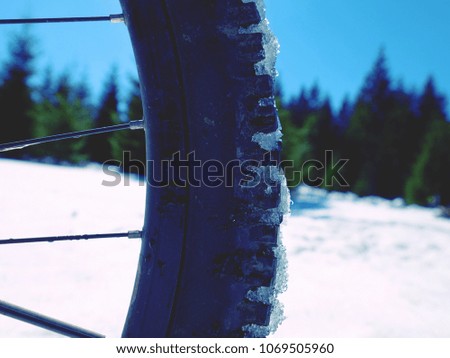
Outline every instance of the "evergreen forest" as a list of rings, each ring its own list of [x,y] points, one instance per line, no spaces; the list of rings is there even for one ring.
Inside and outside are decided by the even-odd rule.
[[[446,109],[446,98],[437,90],[434,79],[430,77],[419,91],[406,89],[398,79],[391,78],[385,54],[381,50],[355,98],[347,98],[335,109],[318,85],[301,89],[297,96],[286,101],[279,83],[277,89],[277,104],[283,131],[283,160],[290,188],[303,183],[322,187],[328,190],[350,191],[362,196],[374,195],[389,198],[403,197],[407,203],[450,206],[450,124]],[[15,34],[4,62],[0,64],[0,143],[112,125],[143,118],[137,79],[130,79],[131,91],[121,96],[126,98],[125,103],[119,103],[119,87],[116,69],[112,68],[104,82],[103,91],[97,104],[92,101],[88,83],[80,82],[66,74],[55,74],[51,69],[38,73],[34,66],[35,55],[32,50],[32,38],[27,34]],[[124,131],[56,143],[51,143],[23,150],[2,153],[1,157],[78,165],[89,162],[102,163],[110,159],[122,162],[123,151],[129,151],[133,159],[145,161],[144,137],[142,131]],[[131,167],[123,167],[123,171],[131,171]],[[311,163],[322,162],[322,167]],[[38,84],[30,79],[39,78]],[[339,167],[336,163],[346,163]]]

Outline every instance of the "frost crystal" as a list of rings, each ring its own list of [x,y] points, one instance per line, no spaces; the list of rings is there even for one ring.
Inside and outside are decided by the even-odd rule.
[[[263,107],[267,106],[265,107],[271,106],[275,106],[275,99],[272,95],[272,97],[265,98],[261,98],[258,102],[259,106]]]
[[[262,287],[248,292],[247,297],[250,301],[259,302],[272,305],[272,311],[269,326],[261,326],[254,324],[244,326],[243,329],[249,337],[264,337],[274,332],[284,319],[283,308],[282,304],[278,301],[277,296],[287,289],[287,262],[285,249],[281,241],[281,233],[274,253],[277,262],[276,275],[273,285],[270,287]],[[279,52],[279,44],[276,38],[270,30],[268,21],[265,16],[265,8],[263,0],[242,0],[243,3],[247,3],[254,2],[263,20],[258,24],[239,29],[239,33],[261,33],[263,36],[263,43],[265,58],[261,61],[255,64],[255,71],[256,75],[266,75],[277,76],[275,65],[276,58]],[[282,170],[277,167],[261,167],[257,169],[262,174],[269,170],[270,178],[273,181],[281,184],[281,200],[279,206],[276,208],[268,210],[262,215],[262,222],[271,225],[278,226],[283,215],[289,214],[291,201],[286,179]],[[263,149],[267,151],[277,150],[282,137],[280,122],[278,120],[278,129],[271,133],[258,132],[252,136],[252,141],[258,144]],[[275,102],[273,97],[261,98],[258,103],[260,107],[275,106]],[[264,192],[269,196],[272,192],[272,188],[269,184]]]
[[[288,264],[287,259],[286,250],[282,242],[282,236],[280,232],[277,246],[274,250],[274,254],[277,262],[276,275],[273,286],[269,287],[260,287],[247,293],[247,297],[250,301],[259,302],[272,305],[272,311],[269,326],[261,326],[254,324],[244,326],[243,329],[248,337],[265,337],[274,332],[285,318],[283,311],[283,306],[276,297],[287,289],[288,276],[287,271]],[[291,198],[286,179],[282,170],[271,170],[271,176],[272,180],[277,181],[281,183],[281,200],[277,209],[267,211],[266,223],[278,225],[280,215],[286,215],[290,213]]]
[[[280,129],[277,129],[277,130],[271,133],[265,133],[259,132],[253,135],[252,140],[254,142],[259,144],[262,149],[269,151],[275,150],[278,146],[279,141],[280,142],[283,135]]]
[[[278,172],[281,177],[280,179],[281,183],[281,199],[279,207],[280,212],[284,215],[286,215],[290,214],[290,209],[292,202],[289,189],[287,185],[287,181],[282,170],[278,170],[280,171]]]
[[[257,290],[248,292],[247,297],[250,301],[259,302],[272,305],[272,310],[269,326],[262,326],[254,324],[244,326],[243,329],[249,337],[265,337],[276,331],[279,325],[285,320],[283,304],[278,300],[277,296],[282,293],[287,289],[287,264],[286,251],[280,240],[279,245],[274,251],[275,256],[277,260],[277,270],[274,287],[259,287]]]
[[[253,25],[247,28],[241,28],[240,33],[263,33],[263,43],[265,55],[265,59],[259,62],[255,66],[255,70],[257,75],[263,75],[268,74],[274,77],[276,77],[278,74],[275,68],[275,64],[278,53],[280,48],[279,43],[277,39],[271,31],[269,25],[269,21],[265,17],[265,6],[263,0],[242,0],[244,3],[255,2],[263,20],[259,24]]]

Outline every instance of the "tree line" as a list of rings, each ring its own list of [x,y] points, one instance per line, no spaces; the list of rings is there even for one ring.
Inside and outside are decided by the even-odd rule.
[[[326,150],[332,151],[334,163],[340,159],[349,161],[339,170],[346,183],[328,180],[323,182],[322,186],[330,190],[351,191],[362,196],[374,195],[389,198],[403,197],[407,203],[416,203],[422,205],[439,204],[448,206],[450,202],[450,124],[446,113],[445,98],[437,91],[434,80],[431,76],[420,93],[405,89],[401,83],[392,79],[389,73],[384,52],[381,51],[365,80],[361,89],[354,99],[345,98],[337,111],[333,111],[329,98],[323,96],[319,87],[314,85],[310,88],[303,88],[298,96],[284,104],[280,96],[278,101],[279,113],[283,128],[284,160],[291,160],[294,164],[293,168],[285,167],[291,186],[314,180],[307,174],[309,167],[304,165],[312,159],[323,160]],[[320,169],[313,168],[317,177],[332,176],[333,163],[327,163],[327,167]],[[304,174],[299,180],[293,173],[300,170]]]
[[[31,81],[36,75],[34,65],[35,55],[32,50],[33,38],[26,33],[16,34],[11,43],[7,59],[0,71],[0,143],[40,137],[113,125],[143,118],[138,80],[132,80],[132,89],[127,97],[124,111],[119,110],[119,93],[116,69],[112,68],[105,82],[99,103],[92,103],[87,83],[78,83],[67,74],[54,75],[50,69],[45,72],[39,84],[32,86]],[[111,159],[123,162],[123,151],[129,151],[133,159],[145,161],[145,143],[143,131],[121,131],[60,142],[50,143],[21,150],[2,153],[2,157],[20,159],[44,160],[48,162],[77,164],[89,162],[102,163]],[[131,168],[121,168],[127,171]]]
[[[404,88],[401,83],[392,79],[388,70],[384,53],[380,53],[355,99],[344,99],[338,111],[333,110],[329,98],[323,95],[318,85],[302,89],[297,97],[289,101],[283,101],[282,89],[278,86],[277,103],[283,130],[283,159],[294,163],[293,167],[285,167],[291,188],[302,182],[312,185],[311,173],[326,180],[320,185],[330,190],[351,191],[361,196],[375,195],[387,198],[403,197],[409,203],[428,205],[432,203],[450,205],[450,157],[448,150],[450,139],[450,124],[446,113],[445,98],[437,91],[433,78],[429,78],[423,89],[418,93]],[[76,82],[67,74],[55,75],[48,69],[38,85],[31,85],[31,79],[36,75],[33,63],[32,38],[26,33],[16,34],[11,44],[7,59],[0,71],[0,143],[112,125],[142,118],[142,109],[138,80],[132,80],[132,89],[128,95],[124,110],[119,111],[117,72],[112,69],[105,83],[100,101],[96,105],[91,102],[88,85]],[[74,164],[92,162],[102,163],[111,159],[122,161],[124,151],[131,151],[131,157],[145,162],[145,143],[142,131],[122,131],[58,143],[51,143],[22,150],[2,153],[2,157],[51,161],[55,163],[66,162]],[[333,180],[333,164],[341,159],[349,160],[339,173],[348,185]],[[312,159],[325,162],[325,168],[307,167]],[[327,150],[333,152],[333,162],[324,161]],[[121,168],[127,172],[133,168]],[[296,172],[304,174],[297,177]]]

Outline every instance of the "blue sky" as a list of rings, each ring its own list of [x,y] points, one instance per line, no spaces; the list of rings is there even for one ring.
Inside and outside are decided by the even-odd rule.
[[[429,75],[433,75],[440,91],[450,98],[450,4],[449,0],[379,0],[375,1],[341,0],[266,0],[267,12],[271,25],[281,44],[281,51],[277,65],[287,97],[297,94],[302,86],[310,86],[317,82],[323,91],[330,96],[334,104],[338,105],[345,95],[355,96],[381,48],[385,49],[392,78],[402,80],[407,88],[421,89]],[[97,23],[93,24],[33,25],[30,29],[37,39],[36,48],[39,55],[36,65],[40,70],[50,65],[57,73],[70,72],[76,80],[86,79],[94,90],[94,96],[98,94],[106,77],[114,64],[119,68],[119,76],[125,84],[127,77],[135,75],[134,62],[125,27],[120,24]],[[120,12],[118,1],[104,0],[81,0],[75,1],[45,0],[15,0],[2,9],[2,18],[18,17],[106,15]],[[21,27],[2,26],[0,30],[0,60],[4,60],[9,35]],[[126,94],[126,86],[121,93]]]
[[[330,95],[336,104],[347,94],[354,96],[361,86],[363,79],[371,68],[380,49],[384,48],[388,61],[389,68],[394,79],[402,80],[406,87],[421,89],[428,76],[433,74],[440,90],[450,97],[450,0],[375,0],[371,1],[351,0],[266,0],[268,16],[274,31],[280,39],[281,51],[278,61],[278,66],[282,81],[288,94],[297,93],[301,85],[310,85],[316,82]]]

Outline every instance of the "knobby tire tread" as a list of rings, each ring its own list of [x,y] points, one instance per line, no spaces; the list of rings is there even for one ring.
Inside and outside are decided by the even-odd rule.
[[[146,127],[147,160],[156,163],[171,159],[177,151],[184,159],[192,152],[200,161],[217,160],[224,164],[234,160],[262,162],[262,170],[270,171],[273,164],[265,164],[264,159],[269,151],[270,158],[279,162],[280,144],[266,148],[253,139],[255,135],[275,133],[280,127],[273,99],[275,87],[273,74],[258,70],[258,65],[267,55],[267,33],[257,27],[265,19],[256,2],[236,0],[120,0],[134,49],[140,81]],[[158,189],[153,184],[147,187],[146,210],[140,259],[132,301],[123,333],[123,337],[241,337],[268,334],[268,329],[253,334],[247,327],[268,327],[274,301],[252,299],[249,294],[263,287],[274,290],[278,259],[276,251],[279,246],[279,227],[284,217],[280,209],[283,189],[281,180],[275,180],[270,190],[264,182],[252,187],[240,184],[245,174],[236,173],[231,186],[212,188],[205,185],[180,187],[174,184],[175,178],[169,177],[169,185]],[[164,168],[147,164],[149,178],[161,177]]]

